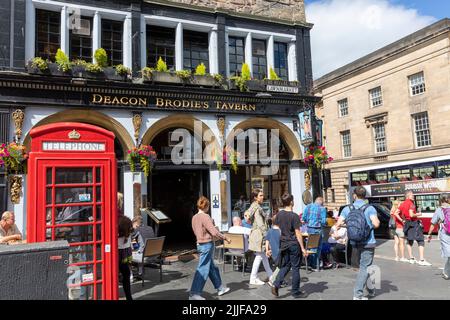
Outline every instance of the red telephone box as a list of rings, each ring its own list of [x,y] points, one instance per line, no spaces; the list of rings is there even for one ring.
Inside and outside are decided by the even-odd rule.
[[[61,240],[66,240],[70,243],[68,277],[69,299],[118,299],[117,214],[117,175],[113,133],[93,125],[66,122],[41,126],[30,131],[31,147],[28,170],[27,211],[27,242],[39,242]]]

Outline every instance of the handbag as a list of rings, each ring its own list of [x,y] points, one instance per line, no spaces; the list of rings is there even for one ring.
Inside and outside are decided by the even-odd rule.
[[[390,220],[389,221],[389,229],[394,230],[396,229],[396,222],[394,216],[391,216]]]

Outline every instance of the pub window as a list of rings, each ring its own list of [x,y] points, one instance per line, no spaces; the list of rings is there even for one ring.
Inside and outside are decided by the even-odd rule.
[[[438,178],[445,178],[449,176],[450,176],[450,161],[445,161],[443,162],[439,162],[438,165],[437,169],[438,175],[437,173]]]
[[[415,134],[416,142],[416,146],[419,147],[431,146],[431,136],[429,127],[429,123],[427,111],[426,112],[420,113],[413,116],[414,122]]]
[[[206,66],[206,73],[209,69],[209,52],[208,37],[208,33],[196,32],[197,31],[184,30],[183,35],[184,51],[183,49],[184,69],[193,70],[202,63]]]
[[[160,56],[165,62],[167,64],[168,68],[174,70],[175,68],[175,29],[156,26],[151,25],[147,25],[147,66],[151,67],[155,67]]]
[[[74,59],[79,59],[84,60],[88,62],[92,61],[92,18],[88,17],[82,17],[80,23],[81,28],[77,29],[70,29],[70,58],[76,60]]]
[[[245,60],[244,50],[245,42],[244,38],[236,37],[229,37],[229,67],[231,76],[236,76],[240,75],[243,64]]]
[[[61,14],[58,12],[36,9],[36,35],[35,56],[40,57],[54,61],[57,50],[60,46],[60,24]]]
[[[346,131],[341,132],[341,137],[343,152],[343,157],[346,158],[351,157],[352,153],[351,152],[351,140],[350,131],[348,130]]]
[[[287,48],[287,43],[275,42],[274,45],[274,66],[276,74],[283,80],[288,80],[288,69]]]
[[[107,52],[109,65],[112,66],[118,65],[123,63],[123,22],[119,21],[106,20],[102,20],[102,28],[101,47]]]
[[[267,68],[266,45],[266,41],[264,40],[252,39],[252,56],[253,74],[253,78],[256,79],[262,80],[267,77]]]

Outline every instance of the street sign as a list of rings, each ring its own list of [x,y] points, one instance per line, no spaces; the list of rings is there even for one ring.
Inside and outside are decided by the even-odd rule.
[[[213,198],[212,202],[213,204],[213,208],[219,208],[219,196],[218,194],[214,194],[212,198]]]

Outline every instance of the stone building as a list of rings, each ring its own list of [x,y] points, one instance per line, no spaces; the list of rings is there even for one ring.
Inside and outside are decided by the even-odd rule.
[[[127,0],[0,0],[0,15],[4,23],[0,24],[0,142],[16,141],[25,145],[30,153],[27,173],[19,175],[0,173],[0,210],[14,209],[17,224],[29,242],[67,239],[71,244],[71,266],[83,265],[79,275],[89,280],[83,284],[83,299],[117,299],[116,232],[119,192],[123,194],[123,212],[129,218],[141,214],[140,208],[156,209],[149,215],[143,213],[149,224],[170,218],[169,223],[161,224],[158,234],[166,236],[165,245],[185,249],[195,248],[190,220],[196,209],[196,201],[201,194],[211,200],[211,215],[220,230],[227,231],[233,215],[241,215],[250,202],[250,190],[259,187],[266,193],[265,210],[276,210],[276,199],[287,190],[295,195],[297,212],[303,209],[302,194],[312,188],[305,180],[307,169],[302,161],[304,148],[299,133],[299,113],[308,111],[313,116],[317,98],[312,95],[312,72],[309,34],[312,25],[305,22],[303,1],[161,1]],[[268,132],[279,130],[279,171],[272,175],[262,174],[268,163],[244,161],[239,163],[236,174],[230,164],[220,165],[226,140],[234,142],[232,134],[235,130]],[[132,167],[128,161],[128,151],[141,145],[151,145],[158,153],[152,173],[147,178],[143,173],[145,167]],[[176,164],[171,155],[181,140],[174,137],[178,129],[191,135],[185,146],[208,150],[203,159]],[[239,75],[244,62],[248,64],[252,79],[247,90],[240,90],[231,77]],[[58,47],[71,60],[77,61],[67,72],[55,63]],[[99,58],[93,56],[101,47],[107,52],[107,65],[98,70]],[[168,73],[143,68],[155,68],[160,56],[167,63]],[[203,63],[206,75],[186,75]],[[209,140],[196,136],[197,129],[210,134]],[[268,80],[271,68],[279,75],[280,80]],[[131,69],[132,75],[118,75],[119,70]],[[260,149],[268,144],[259,139]]]
[[[393,199],[400,198],[403,191],[409,188],[419,194],[425,194],[415,199],[424,211],[431,212],[436,206],[439,192],[448,191],[447,181],[438,182],[434,179],[444,178],[450,175],[450,131],[448,123],[450,116],[450,19],[444,19],[397,41],[328,74],[315,81],[315,93],[323,99],[316,107],[316,114],[324,120],[324,140],[329,153],[336,159],[326,167],[331,169],[332,187],[326,191],[326,204],[331,207],[338,207],[350,202],[349,192],[355,185],[364,185],[369,193],[370,201],[388,204]],[[425,180],[436,182],[434,187],[419,186],[417,182]],[[407,181],[416,182],[415,186],[408,186]]]

